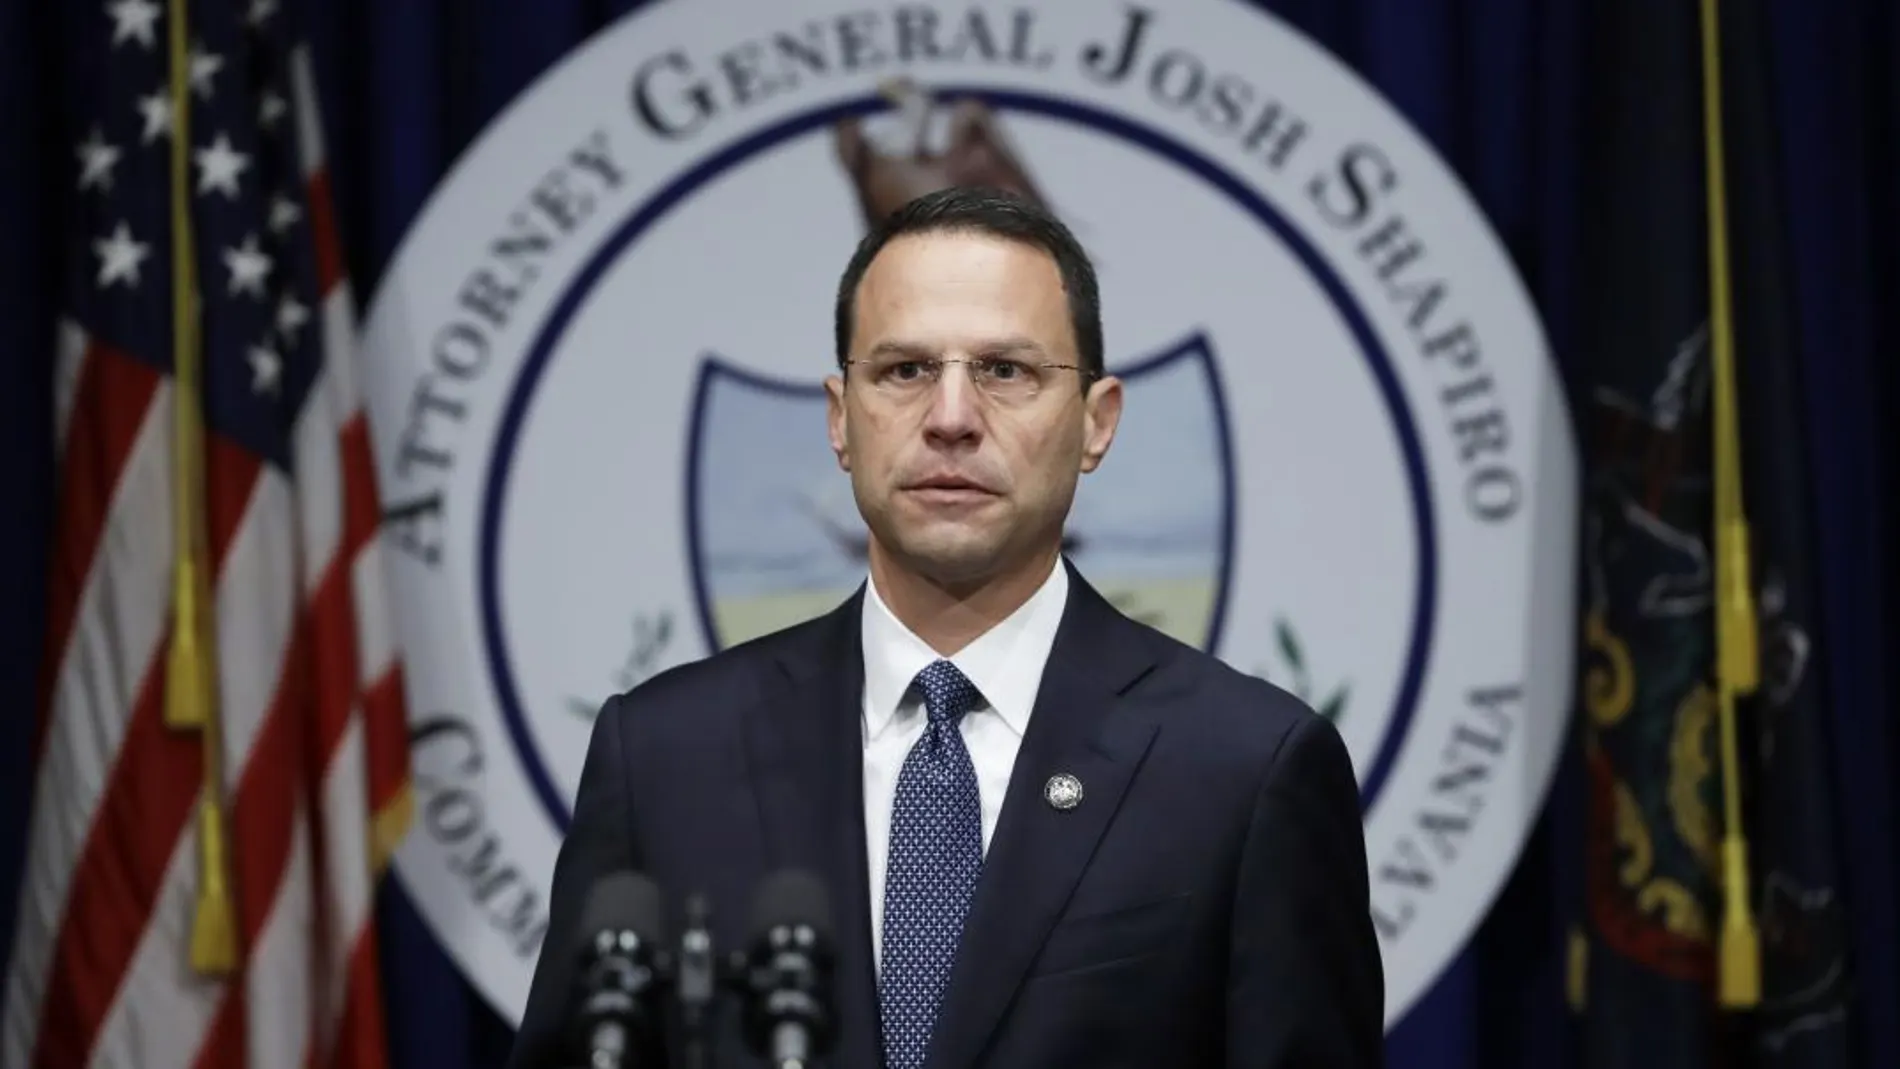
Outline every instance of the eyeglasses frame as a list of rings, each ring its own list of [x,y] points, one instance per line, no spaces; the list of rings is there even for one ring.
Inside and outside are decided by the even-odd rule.
[[[941,382],[941,368],[949,365],[960,364],[973,369],[976,365],[996,359],[992,357],[958,358],[918,357],[908,357],[896,363],[938,364],[940,370],[932,386]],[[1041,370],[1057,370],[1074,371],[1084,383],[1104,376],[1103,372],[1077,365],[1018,361],[1014,362]],[[842,362],[845,368],[855,366],[876,367],[877,361],[856,359],[847,359]],[[979,386],[978,390],[987,396],[991,396]]]

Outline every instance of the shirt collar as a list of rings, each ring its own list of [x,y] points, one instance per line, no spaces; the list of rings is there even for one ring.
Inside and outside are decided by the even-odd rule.
[[[1049,577],[1022,606],[949,659],[971,681],[985,701],[1019,738],[1025,731],[1067,601],[1069,578],[1060,558]],[[865,726],[867,739],[881,734],[895,718],[917,673],[940,657],[891,613],[872,581],[867,582],[862,611],[862,637],[865,674]]]

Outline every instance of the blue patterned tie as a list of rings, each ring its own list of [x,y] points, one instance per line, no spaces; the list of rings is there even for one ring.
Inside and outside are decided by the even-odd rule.
[[[923,1064],[981,868],[981,811],[975,772],[958,727],[962,717],[979,699],[977,690],[953,664],[939,659],[919,673],[914,685],[924,696],[928,725],[905,759],[896,787],[884,898],[880,987],[884,1049],[888,1069],[916,1069]]]

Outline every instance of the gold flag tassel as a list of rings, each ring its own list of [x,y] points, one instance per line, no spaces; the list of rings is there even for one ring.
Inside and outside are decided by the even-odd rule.
[[[224,976],[236,969],[238,940],[234,905],[227,879],[226,825],[222,802],[213,782],[221,765],[210,753],[222,744],[215,730],[204,732],[206,780],[199,805],[199,821],[201,870],[191,934],[191,962],[194,969],[207,976]]]
[[[187,13],[184,0],[169,0],[170,93],[173,112],[170,161],[170,216],[173,252],[174,388],[174,469],[172,506],[176,545],[173,593],[172,639],[167,666],[165,719],[169,728],[198,731],[205,751],[198,817],[200,869],[190,947],[192,965],[199,973],[218,977],[230,973],[237,964],[237,924],[227,876],[226,816],[223,807],[221,743],[216,706],[216,663],[204,519],[201,393],[202,373],[198,326],[199,307],[189,195],[188,152],[190,147],[188,85]]]
[[[1716,682],[1719,704],[1725,830],[1722,845],[1724,915],[1719,944],[1719,1002],[1734,1010],[1754,1007],[1760,999],[1759,937],[1751,906],[1747,845],[1743,822],[1736,700],[1758,688],[1759,668],[1748,529],[1743,505],[1730,282],[1721,98],[1720,41],[1716,0],[1702,0],[1703,83],[1709,251],[1710,329],[1713,378],[1714,488]]]

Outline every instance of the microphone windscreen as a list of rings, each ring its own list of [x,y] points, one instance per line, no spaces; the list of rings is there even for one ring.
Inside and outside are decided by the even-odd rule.
[[[763,937],[777,926],[802,924],[810,926],[823,943],[829,944],[834,933],[827,892],[823,884],[813,873],[789,868],[770,874],[758,887],[754,896],[751,929],[755,937]]]
[[[578,934],[583,941],[590,942],[600,931],[630,929],[648,944],[664,944],[668,941],[661,892],[655,882],[637,872],[624,870],[603,876],[590,890],[581,917]]]

